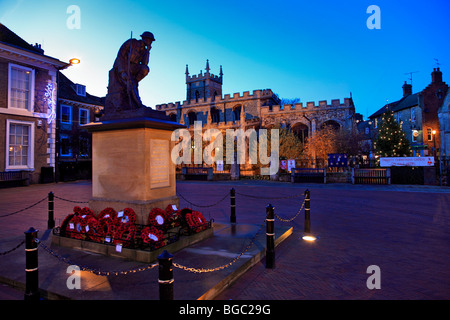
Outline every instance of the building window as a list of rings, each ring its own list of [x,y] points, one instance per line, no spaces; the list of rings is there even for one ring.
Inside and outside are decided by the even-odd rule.
[[[71,124],[71,119],[72,109],[70,106],[62,105],[61,106],[61,123]]]
[[[374,128],[377,128],[378,126],[378,118],[375,118],[374,121]]]
[[[369,135],[370,131],[369,127],[366,127],[365,130],[365,134],[368,135]]]
[[[6,145],[7,149],[6,156],[6,169],[34,169],[34,123],[7,119],[7,141]]]
[[[411,108],[411,122],[415,123],[414,122],[416,121],[415,110],[414,108]]]
[[[60,148],[60,155],[63,157],[72,156],[72,150],[70,137],[67,135],[61,135],[60,138],[61,143]]]
[[[89,110],[87,109],[81,109],[80,107],[79,112],[79,123],[80,125],[84,125],[89,123]]]
[[[433,141],[432,129],[431,128],[427,128],[427,137],[428,141]]]
[[[214,107],[212,107],[210,111],[211,113],[211,122],[213,123],[217,123],[217,125],[220,121],[220,117],[219,110]]]
[[[76,84],[76,87],[77,95],[82,96],[86,96],[86,87],[84,85]]]
[[[239,107],[235,107],[233,111],[234,121],[240,121],[241,110],[241,106],[237,106]]]
[[[190,112],[188,113],[189,125],[194,125],[194,123],[197,119],[197,114],[194,112]]]
[[[19,65],[9,64],[8,92],[9,106],[11,108],[26,109],[24,110],[33,111],[34,97],[34,69],[24,67]]]
[[[84,137],[83,136],[79,137],[79,154],[81,158],[89,158],[91,153],[90,150],[91,150],[90,145],[90,141],[88,137]]]

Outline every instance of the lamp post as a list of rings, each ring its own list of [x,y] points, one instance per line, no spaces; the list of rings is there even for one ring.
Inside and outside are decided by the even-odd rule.
[[[59,135],[60,129],[59,124],[60,120],[60,116],[56,110],[57,116],[55,120],[56,121],[55,134],[55,182],[59,182],[59,162],[60,144],[59,139],[60,139]],[[56,103],[57,110],[60,110],[59,99],[59,93],[60,89],[59,84],[59,71],[64,69],[70,66],[74,66],[75,65],[80,64],[81,60],[78,58],[72,58],[69,60],[69,64],[59,69],[56,75],[57,78]]]
[[[436,140],[435,142],[436,136],[436,130],[432,130],[433,139],[434,149],[433,156],[436,157]]]
[[[441,151],[439,154],[439,185],[442,186],[442,166],[441,155]],[[436,130],[432,130],[433,139],[434,147],[434,155],[435,161],[437,160],[436,153]]]

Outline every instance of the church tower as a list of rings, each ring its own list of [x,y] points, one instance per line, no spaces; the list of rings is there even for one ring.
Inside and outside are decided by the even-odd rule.
[[[222,91],[223,77],[222,66],[220,66],[220,71],[219,76],[210,73],[209,60],[207,60],[206,63],[205,73],[203,75],[202,69],[198,75],[189,76],[188,64],[186,67],[186,79],[187,93],[186,100],[196,103],[199,102],[204,101],[208,98],[212,98],[213,102],[216,96],[220,98],[222,95]]]

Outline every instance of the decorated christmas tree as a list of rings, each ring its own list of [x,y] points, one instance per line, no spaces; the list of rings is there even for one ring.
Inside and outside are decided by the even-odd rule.
[[[405,157],[411,155],[411,150],[409,142],[406,138],[405,134],[402,129],[398,122],[394,119],[394,112],[388,111],[382,115],[381,124],[377,137],[374,143],[375,154],[381,157]]]

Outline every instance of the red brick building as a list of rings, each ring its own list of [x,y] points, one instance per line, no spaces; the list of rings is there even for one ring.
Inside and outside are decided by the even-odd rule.
[[[425,137],[429,144],[430,151],[437,150],[434,152],[430,152],[430,155],[439,153],[439,147],[441,143],[440,124],[438,116],[438,109],[442,106],[448,90],[448,85],[442,81],[442,73],[439,68],[435,68],[431,74],[432,78],[432,82],[422,91],[419,98],[422,109],[422,126]]]
[[[23,177],[28,177],[31,184],[40,182],[42,167],[47,173],[53,171],[55,166],[56,106],[57,72],[71,65],[52,57],[46,56],[40,45],[31,45],[17,35],[2,24],[0,24],[0,169],[2,182],[9,182],[3,180],[15,180],[19,175],[11,173],[19,173]]]
[[[438,109],[442,106],[448,90],[448,86],[443,80],[442,73],[439,68],[434,68],[431,74],[431,82],[426,88],[419,92],[412,94],[412,85],[405,83],[403,86],[403,96],[400,100],[389,103],[380,109],[369,117],[371,121],[376,133],[381,121],[382,114],[388,110],[394,112],[394,117],[401,126],[412,148],[413,156],[419,156],[438,155],[440,143],[440,125],[438,115]]]

